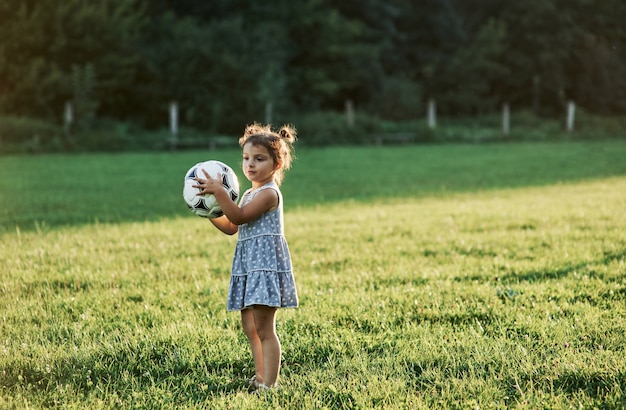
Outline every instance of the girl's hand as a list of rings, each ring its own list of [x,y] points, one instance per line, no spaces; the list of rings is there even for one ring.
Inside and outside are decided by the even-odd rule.
[[[197,177],[193,179],[198,183],[192,186],[199,189],[198,195],[213,194],[220,189],[223,189],[222,180],[222,176],[219,172],[216,178],[212,178],[206,171],[207,170],[202,169],[206,179],[204,179]]]
[[[278,193],[273,189],[267,189],[260,192],[248,203],[244,206],[240,207],[232,200],[222,184],[222,176],[218,173],[217,177],[213,178],[204,170],[202,170],[207,179],[195,178],[198,183],[192,186],[200,190],[197,195],[213,194],[220,206],[225,216],[234,226],[243,224],[259,218],[264,213],[273,210],[278,206],[279,202]],[[218,227],[221,231],[226,232],[226,230]],[[217,217],[216,221],[222,219]],[[234,232],[238,231],[234,228]]]

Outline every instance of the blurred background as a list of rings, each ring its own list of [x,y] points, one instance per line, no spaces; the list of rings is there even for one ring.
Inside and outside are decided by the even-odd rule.
[[[0,5],[0,153],[87,150],[153,150],[230,144],[249,122],[295,123],[305,145],[537,139],[626,137],[626,3],[622,0],[357,0],[264,0],[1,0]]]

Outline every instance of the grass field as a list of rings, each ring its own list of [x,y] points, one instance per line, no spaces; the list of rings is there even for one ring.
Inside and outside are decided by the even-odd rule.
[[[0,408],[177,408],[235,409],[592,408],[624,408],[626,404],[626,141],[594,143],[461,145],[345,148],[302,150],[284,183],[287,237],[292,251],[301,308],[278,312],[278,330],[283,346],[282,389],[259,397],[248,395],[245,382],[254,370],[238,315],[224,311],[230,264],[236,239],[217,233],[208,222],[186,212],[181,196],[183,173],[196,161],[217,157],[237,168],[239,151],[67,156],[0,157],[0,267],[3,276],[0,291]]]

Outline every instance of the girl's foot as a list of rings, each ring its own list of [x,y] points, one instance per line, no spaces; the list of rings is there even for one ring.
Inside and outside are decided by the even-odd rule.
[[[259,383],[257,388],[251,392],[254,395],[258,395],[262,394],[271,390],[280,390],[280,387],[276,385],[270,386],[268,386],[262,383]]]
[[[259,389],[260,386],[264,384],[263,383],[259,381],[256,375],[253,376],[253,377],[249,379],[248,383],[249,383],[250,388],[255,389]]]

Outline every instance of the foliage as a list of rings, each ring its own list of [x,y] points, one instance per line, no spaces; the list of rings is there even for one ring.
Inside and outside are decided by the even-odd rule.
[[[76,71],[89,67],[89,88],[93,87],[92,101],[99,105],[101,114],[122,118],[131,111],[133,89],[126,87],[136,80],[135,75],[137,65],[136,38],[143,25],[143,18],[137,0],[98,0],[90,2],[71,0],[60,2],[53,0],[36,1],[5,1],[0,6],[0,36],[3,40],[0,50],[0,82],[3,88],[0,101],[2,111],[23,116],[35,116],[49,120],[61,118],[65,102],[74,96]]]
[[[331,112],[320,112],[315,114],[303,116],[297,119],[297,128],[300,140],[303,145],[312,146],[339,145],[351,145],[372,143],[373,137],[378,131],[380,127],[376,119],[360,114],[354,114],[354,124],[350,125],[346,114]]]
[[[18,157],[0,158],[3,200],[7,183],[12,184],[11,200],[26,204],[45,197],[41,208],[28,208],[37,224],[32,230],[24,223],[0,233],[0,263],[3,267],[0,307],[4,333],[0,343],[0,408],[144,408],[148,409],[373,408],[623,408],[625,404],[624,315],[626,248],[624,141],[602,143],[455,145],[403,148],[344,148],[304,149],[285,180],[286,232],[292,250],[301,305],[299,309],[279,311],[277,327],[283,346],[282,389],[259,396],[247,394],[247,379],[254,368],[238,315],[225,312],[224,303],[235,239],[219,233],[206,221],[185,212],[180,195],[181,177],[189,163],[214,152]],[[233,164],[240,152],[221,152],[219,158]],[[100,221],[83,221],[79,214],[84,206]],[[54,213],[66,217],[67,227],[51,223]],[[43,167],[50,178],[42,185],[39,171]],[[59,196],[71,198],[63,212]]]
[[[397,120],[391,121],[363,114],[357,107],[353,119],[353,124],[349,126],[347,114],[331,111],[276,117],[274,123],[287,123],[289,117],[297,126],[301,145],[306,146],[439,143],[469,142],[474,143],[528,141],[542,141],[626,139],[626,117],[602,117],[578,108],[573,133],[565,130],[565,120],[540,117],[529,110],[510,113],[510,131],[504,136],[502,129],[502,116],[496,114],[469,116],[439,116],[434,130],[429,127],[425,118]],[[0,154],[39,152],[87,152],[152,151],[172,148],[172,135],[170,130],[163,127],[151,130],[147,130],[136,123],[95,118],[89,128],[73,126],[70,133],[55,124],[33,119],[10,117],[0,117]],[[177,130],[178,149],[215,147],[224,148],[236,146],[235,141],[241,129],[229,135],[183,126]],[[385,109],[397,109],[393,116],[400,119],[405,116],[400,107],[392,104]],[[399,81],[390,92],[404,95],[400,86],[405,82]],[[211,146],[211,140],[217,143]]]
[[[95,73],[92,64],[87,64],[83,67],[77,66],[72,67],[71,77],[72,101],[71,99],[72,109],[72,114],[66,114],[71,116],[73,122],[76,117],[75,125],[66,119],[67,127],[70,127],[72,132],[78,131],[81,132],[88,131],[93,127],[96,117],[97,103],[94,99],[94,90],[96,83]]]
[[[160,129],[166,121],[169,102],[178,101],[182,125],[224,135],[238,132],[243,124],[265,119],[265,106],[271,103],[277,117],[291,119],[305,112],[342,111],[345,100],[352,100],[365,114],[387,120],[411,120],[421,116],[425,100],[436,99],[441,115],[487,114],[499,110],[503,103],[544,116],[561,117],[569,99],[592,114],[619,115],[626,113],[626,79],[620,72],[626,61],[626,3],[619,0],[605,0],[600,3],[583,0],[525,0],[507,3],[497,0],[359,1],[308,0],[296,3],[283,0],[255,1],[250,0],[198,2],[161,0],[30,1],[6,0],[0,6],[0,110],[6,115],[31,117],[59,123],[65,102],[78,99],[77,123],[93,124],[89,117],[134,123],[148,129]]]
[[[14,151],[28,152],[51,151],[59,151],[63,146],[63,141],[65,138],[64,131],[59,127],[44,121],[33,119],[18,117],[0,117],[0,152],[5,154]]]
[[[588,110],[608,114],[621,111],[623,86],[623,76],[616,75],[614,68],[615,60],[623,61],[624,55],[625,33],[614,26],[614,18],[626,16],[626,7],[623,2],[608,2],[598,3],[581,0],[573,2],[561,0],[540,1],[536,0],[512,3],[502,11],[502,18],[506,21],[509,33],[507,43],[508,49],[525,50],[534,57],[526,59],[522,53],[507,53],[502,59],[513,73],[518,73],[517,79],[509,79],[509,93],[512,97],[511,102],[531,107],[538,113],[560,113],[567,100],[575,100]],[[548,36],[541,35],[548,32],[553,32]]]
[[[506,66],[499,61],[505,50],[506,27],[501,21],[489,20],[477,33],[470,44],[458,49],[452,56],[441,61],[436,62],[433,68],[433,78],[429,88],[430,95],[437,95],[437,103],[439,107],[443,107],[442,113],[475,113],[482,114],[496,112],[503,102],[506,102],[506,96],[499,95],[498,85],[510,74]]]
[[[380,117],[390,121],[405,121],[414,119],[425,112],[423,100],[423,92],[420,86],[416,83],[405,78],[395,77],[389,77],[383,79],[380,90],[377,96],[373,98],[367,111],[376,112]]]

